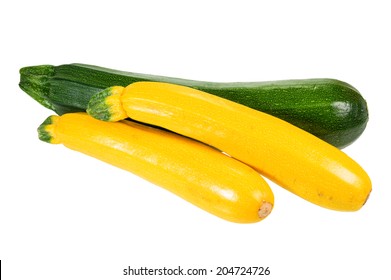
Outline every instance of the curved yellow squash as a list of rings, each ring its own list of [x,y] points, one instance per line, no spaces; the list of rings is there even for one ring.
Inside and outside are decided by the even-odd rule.
[[[291,192],[313,203],[326,208],[343,211],[354,211],[360,209],[367,199],[371,191],[371,182],[365,171],[353,160],[340,150],[310,134],[280,119],[219,97],[187,87],[172,84],[155,82],[136,82],[125,88],[119,87],[108,88],[105,93],[93,97],[90,102],[88,110],[94,117],[112,121],[128,116],[133,119],[165,128],[175,132],[201,141],[219,149],[254,168],[267,177]]]
[[[271,212],[274,201],[274,196],[265,180],[253,169],[215,149],[201,143],[176,134],[128,121],[114,123],[102,122],[91,117],[84,113],[71,113],[60,116],[51,116],[38,128],[40,140],[56,144],[60,143],[71,149],[81,152],[133,173],[172,192],[199,207],[219,217],[229,221],[240,223],[251,223],[260,221]]]

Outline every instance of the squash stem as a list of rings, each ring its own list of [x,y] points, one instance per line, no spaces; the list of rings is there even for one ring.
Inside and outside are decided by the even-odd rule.
[[[96,119],[104,121],[108,121],[113,122],[122,120],[128,117],[125,111],[122,106],[121,97],[124,87],[120,86],[113,86],[106,89],[93,95],[90,100],[88,104],[87,110],[86,110],[88,114]]]
[[[53,144],[58,144],[59,142],[57,138],[55,136],[55,129],[56,123],[60,117],[53,115],[45,119],[45,121],[39,126],[37,130],[39,139],[42,141]]]
[[[53,104],[47,100],[46,96],[49,90],[47,83],[49,78],[54,72],[53,66],[47,65],[40,66],[36,66],[26,67],[20,69],[20,78],[19,87],[31,97],[39,103],[45,107],[51,110],[55,110]]]

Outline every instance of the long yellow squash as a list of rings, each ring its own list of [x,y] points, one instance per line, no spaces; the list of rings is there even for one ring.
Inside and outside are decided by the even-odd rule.
[[[326,208],[343,211],[354,211],[360,209],[367,199],[371,191],[371,182],[365,171],[353,160],[343,152],[312,135],[280,119],[219,97],[187,87],[167,83],[149,82],[136,82],[125,88],[115,86],[107,89],[96,95],[90,100],[87,112],[97,118],[109,121],[114,121],[128,117],[139,121],[158,126],[201,141],[219,149],[254,168],[267,177],[286,189],[311,202]]]
[[[128,121],[114,123],[102,122],[91,117],[84,113],[71,113],[60,116],[50,116],[38,129],[40,140],[55,144],[61,143],[69,148],[86,154],[133,173],[172,192],[199,207],[217,216],[232,222],[243,223],[259,222],[271,212],[274,201],[273,193],[264,179],[253,169],[213,148],[201,143],[176,134]]]

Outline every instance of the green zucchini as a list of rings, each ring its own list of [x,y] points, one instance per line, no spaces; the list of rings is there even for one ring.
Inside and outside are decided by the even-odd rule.
[[[20,69],[20,88],[41,104],[60,115],[71,112],[85,111],[89,100],[92,95],[112,85],[125,86],[137,81],[155,81],[173,83],[187,86],[219,96],[280,118],[301,128],[339,148],[343,148],[351,144],[361,135],[365,128],[368,120],[368,111],[366,102],[357,89],[346,83],[335,79],[319,79],[285,80],[266,82],[245,82],[223,83],[198,81],[120,71],[96,66],[80,64],[67,64],[57,66],[47,65],[31,66]]]

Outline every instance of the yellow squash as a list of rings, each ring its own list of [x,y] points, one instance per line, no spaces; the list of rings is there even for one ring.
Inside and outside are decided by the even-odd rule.
[[[199,207],[219,217],[233,222],[242,223],[258,222],[264,218],[271,212],[274,201],[273,193],[263,178],[251,168],[211,147],[179,135],[133,122],[125,121],[114,123],[103,122],[95,119],[84,113],[70,113],[60,116],[50,116],[38,129],[40,139],[53,144],[62,144],[69,148],[83,153],[133,173],[172,192]]]
[[[87,112],[97,118],[109,121],[114,121],[127,117],[143,122],[161,127],[206,143],[227,153],[233,157],[247,164],[286,189],[313,203],[326,208],[343,211],[354,211],[360,209],[367,199],[371,191],[371,182],[365,171],[353,160],[343,152],[312,135],[280,119],[233,102],[192,88],[172,84],[155,82],[136,82],[125,88],[116,86],[107,89],[91,98]]]

